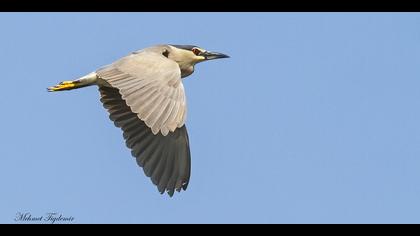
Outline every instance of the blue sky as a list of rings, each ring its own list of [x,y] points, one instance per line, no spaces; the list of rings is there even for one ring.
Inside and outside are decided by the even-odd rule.
[[[1,110],[0,135],[0,223],[14,223],[16,212],[29,212],[34,216],[55,212],[74,217],[76,223],[420,223],[420,197],[420,14],[412,13],[0,13]],[[204,48],[229,54],[232,58],[199,64],[194,74],[184,80],[189,108],[187,124],[192,152],[192,175],[188,190],[174,196],[160,195],[155,187],[136,164],[125,144],[120,130],[113,126],[100,102],[97,89],[92,87],[61,93],[47,93],[45,88],[60,81],[76,79],[133,51],[159,43],[194,44]]]

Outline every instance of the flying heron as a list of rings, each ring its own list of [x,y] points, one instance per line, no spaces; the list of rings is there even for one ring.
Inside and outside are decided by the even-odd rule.
[[[166,191],[172,198],[175,190],[179,192],[187,189],[190,177],[191,159],[190,155],[189,140],[185,123],[187,111],[186,99],[182,79],[192,74],[196,64],[205,61],[230,57],[224,54],[208,51],[194,45],[158,45],[136,51],[116,61],[74,81],[64,81],[47,89],[51,92],[69,90],[94,85],[98,85],[103,106],[108,110],[110,118],[116,126],[121,128],[127,147],[131,149],[132,156],[136,158],[137,163],[156,186],[161,194]]]

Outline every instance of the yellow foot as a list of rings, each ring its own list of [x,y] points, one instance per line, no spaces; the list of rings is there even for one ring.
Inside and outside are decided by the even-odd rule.
[[[77,82],[78,81],[65,81],[61,82],[57,85],[50,87],[49,87],[46,89],[50,92],[66,90],[69,90],[75,87]]]

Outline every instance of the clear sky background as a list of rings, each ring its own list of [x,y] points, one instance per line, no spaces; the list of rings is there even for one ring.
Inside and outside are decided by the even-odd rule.
[[[55,212],[74,217],[76,223],[420,223],[420,14],[409,13],[0,13],[1,112],[0,125],[0,223],[14,223],[16,212],[29,212],[34,216]],[[187,191],[175,194],[173,198],[159,194],[156,188],[137,165],[124,143],[121,131],[113,125],[99,100],[97,88],[93,87],[58,93],[47,93],[46,88],[60,81],[76,79],[133,51],[159,43],[192,44],[228,54],[231,58],[199,64],[194,74],[184,80],[189,108],[187,121],[192,155],[192,177]]]

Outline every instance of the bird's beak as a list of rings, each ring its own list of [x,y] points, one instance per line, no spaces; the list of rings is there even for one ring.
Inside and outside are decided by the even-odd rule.
[[[205,60],[209,60],[225,58],[229,58],[229,56],[228,55],[216,52],[211,52],[207,51],[203,53],[201,54],[203,55],[200,55],[205,57]]]

